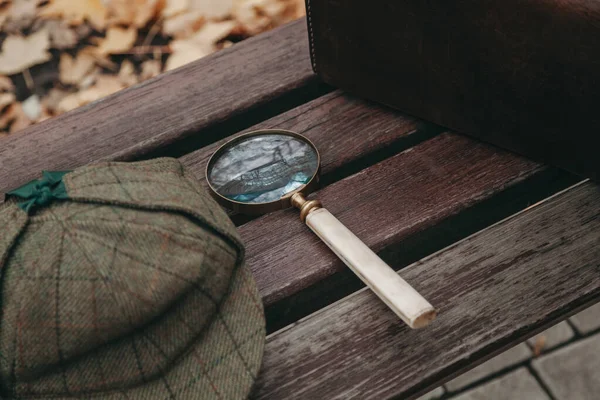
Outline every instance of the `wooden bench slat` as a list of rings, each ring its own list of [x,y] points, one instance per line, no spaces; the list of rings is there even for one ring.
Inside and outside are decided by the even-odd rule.
[[[403,270],[400,274],[439,308],[439,320],[424,330],[410,330],[369,291],[363,290],[269,337],[262,371],[254,397],[259,399],[342,398],[380,399],[393,397],[408,398],[443,382],[566,317],[571,313],[600,299],[600,188],[590,183],[583,183],[561,193],[525,211],[474,235]]]
[[[528,178],[545,170],[544,166],[473,140],[456,134],[445,133],[327,187],[318,192],[317,196],[325,206],[376,252],[390,250],[385,258],[394,268],[403,242],[412,236]],[[287,210],[263,216],[239,227],[247,249],[247,263],[254,273],[264,302],[267,307],[345,269],[343,263],[313,234],[300,222],[297,210]]]
[[[283,97],[303,99],[301,89],[317,84],[318,79],[313,73],[310,64],[306,23],[303,19],[251,39],[186,66],[120,92],[92,104],[36,125],[21,133],[0,139],[0,192],[5,192],[37,177],[42,169],[53,170],[69,169],[92,162],[107,159],[131,160],[156,151],[161,152],[167,146],[185,138],[207,140],[208,130],[214,129],[218,132],[214,136],[226,136],[240,129],[235,125],[232,132],[222,132],[224,125],[249,115],[251,125],[262,107],[273,106],[279,113]]]
[[[321,179],[326,183],[336,179],[331,175],[340,175],[340,170],[347,168],[354,163],[391,148],[398,151],[408,148],[416,141],[424,140],[440,132],[439,128],[434,125],[420,121],[384,107],[344,94],[340,91],[334,91],[247,129],[241,133],[262,129],[278,129],[291,130],[304,135],[314,142],[321,154]],[[207,186],[205,179],[205,169],[211,155],[222,145],[232,137],[230,137],[180,157],[182,164]],[[407,140],[412,136],[419,136],[415,139]],[[361,167],[367,166],[362,162]]]

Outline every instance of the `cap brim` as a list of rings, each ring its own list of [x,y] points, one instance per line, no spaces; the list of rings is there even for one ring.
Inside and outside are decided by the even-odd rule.
[[[108,400],[124,399],[165,400],[230,399],[246,399],[253,387],[261,366],[266,336],[265,319],[262,303],[253,278],[247,267],[243,266],[234,272],[229,293],[224,299],[211,324],[191,347],[163,376],[135,387],[112,392],[92,395],[93,399]]]

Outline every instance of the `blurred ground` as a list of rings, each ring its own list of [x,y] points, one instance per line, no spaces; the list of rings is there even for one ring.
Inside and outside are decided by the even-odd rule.
[[[0,0],[0,136],[14,133],[30,125],[83,105],[234,44],[244,39],[288,22],[304,15],[304,0]]]

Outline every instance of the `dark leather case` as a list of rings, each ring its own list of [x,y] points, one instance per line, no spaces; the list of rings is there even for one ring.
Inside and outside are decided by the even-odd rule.
[[[600,134],[600,0],[368,0],[307,0],[307,12],[313,68],[327,83],[452,129],[596,180],[600,180],[599,138]]]

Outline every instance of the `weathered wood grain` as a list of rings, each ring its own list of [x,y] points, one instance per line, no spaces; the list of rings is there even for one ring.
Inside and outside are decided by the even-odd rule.
[[[403,241],[480,202],[543,171],[545,167],[520,157],[455,134],[445,133],[347,178],[330,185],[318,192],[317,196],[327,208],[375,252],[401,248]],[[269,306],[343,270],[343,263],[300,222],[297,210],[285,210],[261,217],[239,227],[247,248],[247,263],[254,273],[265,304]],[[391,251],[385,259],[392,267],[396,266],[396,257]]]
[[[363,290],[269,337],[263,367],[254,397],[260,399],[339,399],[358,398],[362,399],[411,398],[431,386],[440,384],[457,374],[476,365],[497,352],[532,335],[581,307],[600,300],[600,188],[588,182],[576,186],[404,269],[400,274],[427,297],[440,311],[438,320],[424,330],[414,331],[408,328],[369,291]]]
[[[240,133],[263,129],[281,129],[290,130],[303,134],[315,143],[321,154],[321,186],[347,176],[441,132],[442,128],[416,119],[364,100],[335,91],[246,129]],[[205,178],[205,169],[209,159],[218,148],[232,138],[232,136],[182,156],[179,161],[198,178],[204,188],[209,190]],[[236,225],[240,225],[254,218],[227,211]]]
[[[335,91],[246,129],[240,133],[262,129],[280,129],[291,130],[307,137],[316,145],[322,157],[321,168],[322,183],[326,184],[383,159],[437,134],[442,130],[438,127],[364,100]],[[205,169],[211,155],[223,144],[232,138],[228,137],[215,143],[182,156],[179,161],[205,184]]]
[[[89,105],[36,125],[21,133],[0,139],[0,192],[5,192],[37,176],[42,169],[55,170],[69,169],[103,159],[117,159],[128,160],[163,154],[174,147],[180,153],[189,151],[238,131],[320,94],[314,87],[319,81],[311,71],[305,23],[304,19],[248,40],[230,48]]]

